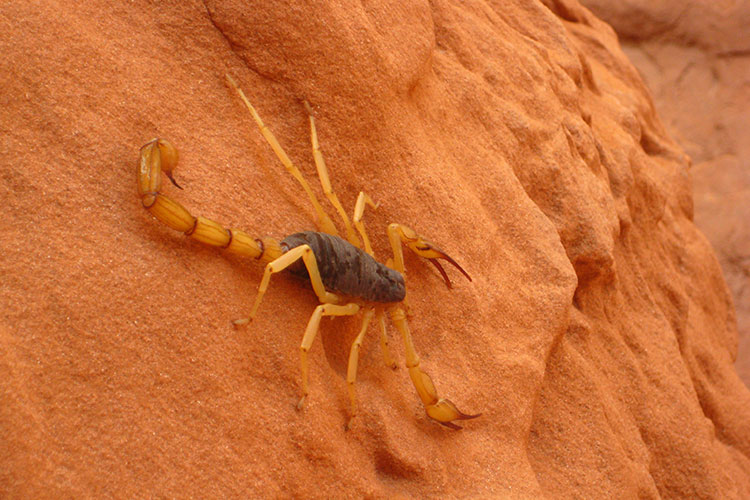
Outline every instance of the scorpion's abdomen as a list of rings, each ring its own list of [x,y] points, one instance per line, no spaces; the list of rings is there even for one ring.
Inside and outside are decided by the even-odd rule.
[[[404,278],[398,271],[388,268],[360,249],[339,237],[319,232],[308,231],[289,235],[281,242],[282,250],[286,251],[304,244],[309,245],[315,256],[319,272],[323,283],[328,290],[374,302],[398,302],[403,300],[405,296]],[[310,279],[302,260],[287,268],[293,274]]]

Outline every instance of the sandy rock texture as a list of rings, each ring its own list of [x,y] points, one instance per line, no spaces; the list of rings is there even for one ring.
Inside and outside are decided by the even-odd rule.
[[[3,2],[0,6],[0,129],[2,221],[0,271],[0,489],[5,497],[269,497],[746,498],[750,496],[750,394],[734,369],[737,341],[735,312],[714,251],[694,223],[688,159],[658,119],[646,87],[619,47],[614,31],[574,1],[449,2],[445,1],[291,2],[179,2]],[[465,411],[484,413],[456,433],[428,420],[407,376],[400,339],[391,331],[391,346],[401,366],[394,372],[383,365],[374,330],[364,341],[358,380],[361,414],[347,432],[346,362],[358,319],[326,320],[311,352],[311,394],[306,408],[299,413],[299,341],[317,298],[292,278],[276,277],[254,323],[236,330],[230,321],[247,312],[263,270],[254,263],[222,255],[159,224],[141,207],[134,184],[138,148],[154,136],[169,138],[180,150],[179,189],[164,190],[196,213],[257,234],[277,236],[312,227],[312,211],[294,180],[284,171],[223,76],[234,74],[304,175],[315,180],[304,97],[315,109],[322,146],[338,195],[349,208],[362,188],[381,204],[365,215],[378,257],[385,261],[389,252],[384,227],[394,220],[417,228],[453,256],[473,277],[471,284],[452,271],[456,287],[448,291],[431,265],[407,257],[410,322],[424,367],[441,391]]]
[[[692,158],[696,225],[704,232],[715,249],[733,297],[738,319],[739,345],[736,366],[741,378],[750,386],[750,223],[750,72],[750,39],[747,28],[750,23],[750,1],[692,2],[647,2],[636,0],[617,2],[586,0],[585,4],[614,27],[620,37],[624,51],[642,74],[654,98],[656,106],[670,134]]]

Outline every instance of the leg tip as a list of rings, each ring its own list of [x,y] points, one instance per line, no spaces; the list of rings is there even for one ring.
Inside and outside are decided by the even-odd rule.
[[[247,318],[243,318],[235,320],[232,322],[235,327],[243,326],[249,324],[252,320],[253,319],[249,317]]]
[[[306,397],[306,395],[303,395],[297,404],[296,407],[297,410],[300,411],[303,409],[305,403]]]
[[[345,431],[350,431],[353,425],[355,417],[353,415],[344,426]]]

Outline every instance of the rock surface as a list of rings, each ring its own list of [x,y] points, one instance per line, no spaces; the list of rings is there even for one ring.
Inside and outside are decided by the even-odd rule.
[[[82,4],[6,2],[0,7],[2,199],[0,365],[0,489],[4,496],[328,497],[332,496],[742,498],[750,496],[750,394],[733,369],[738,334],[730,296],[711,246],[694,225],[688,161],[658,119],[645,86],[619,47],[613,31],[574,1],[482,3],[418,2],[301,3],[217,2],[165,5],[89,1]],[[415,258],[407,259],[411,324],[422,363],[441,391],[466,411],[484,413],[457,433],[428,421],[408,379],[397,335],[390,344],[401,365],[394,373],[383,366],[374,331],[364,342],[358,380],[361,414],[347,433],[346,361],[358,324],[354,318],[325,321],[311,353],[311,394],[304,412],[293,409],[299,395],[298,351],[302,330],[317,301],[310,291],[283,277],[273,280],[258,317],[248,328],[234,329],[229,321],[246,313],[263,270],[252,262],[229,258],[169,230],[144,212],[135,192],[135,162],[139,146],[154,136],[167,137],[182,151],[178,179],[185,189],[164,189],[196,213],[263,235],[281,236],[311,226],[311,210],[294,181],[282,168],[223,79],[233,73],[293,159],[311,181],[315,176],[302,97],[312,102],[333,184],[347,207],[363,188],[381,205],[365,217],[382,261],[389,252],[383,229],[392,220],[412,225],[448,251],[475,279],[446,290],[434,269]]]
[[[737,312],[739,343],[736,366],[741,378],[750,388],[750,223],[750,107],[750,38],[746,32],[750,21],[750,1],[716,2],[644,2],[636,0],[609,2],[586,0],[585,4],[614,27],[620,37],[624,51],[642,74],[654,97],[655,105],[669,132],[692,158],[696,225],[704,232],[715,249],[732,294]]]

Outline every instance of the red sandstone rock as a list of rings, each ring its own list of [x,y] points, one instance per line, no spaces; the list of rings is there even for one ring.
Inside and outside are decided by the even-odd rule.
[[[656,106],[670,133],[691,156],[695,203],[695,221],[715,248],[736,305],[739,337],[736,366],[741,378],[750,386],[750,224],[750,133],[750,65],[748,59],[750,44],[747,27],[750,22],[750,1],[720,2],[642,2],[638,0],[611,2],[586,0],[594,12],[613,25],[623,42],[623,49],[642,74],[654,97]]]
[[[0,359],[1,490],[8,496],[285,496],[656,497],[742,498],[750,495],[750,395],[731,365],[737,337],[733,308],[713,250],[693,223],[687,158],[662,127],[640,77],[619,49],[613,31],[574,2],[459,4],[438,1],[316,5],[213,2],[193,5],[16,3],[0,8],[2,63],[2,229]],[[176,235],[145,213],[136,195],[134,169],[139,145],[156,135],[168,138],[182,151],[177,175],[185,191],[168,191],[194,212],[261,235],[281,236],[311,226],[311,210],[293,179],[284,172],[224,79],[227,70],[236,77],[307,178],[315,178],[302,97],[315,107],[322,144],[337,192],[349,208],[362,188],[381,204],[365,217],[379,257],[387,255],[385,223],[399,220],[424,232],[466,267],[475,280],[446,291],[435,270],[414,258],[406,260],[415,343],[439,390],[466,411],[484,413],[457,433],[428,421],[407,377],[397,336],[390,342],[402,366],[395,373],[383,367],[374,333],[366,339],[358,373],[361,413],[352,431],[343,431],[348,412],[345,376],[348,348],[358,326],[355,319],[326,321],[311,354],[311,396],[303,413],[293,409],[299,394],[298,345],[316,298],[292,279],[276,278],[253,325],[236,331],[229,322],[248,310],[262,269]]]

